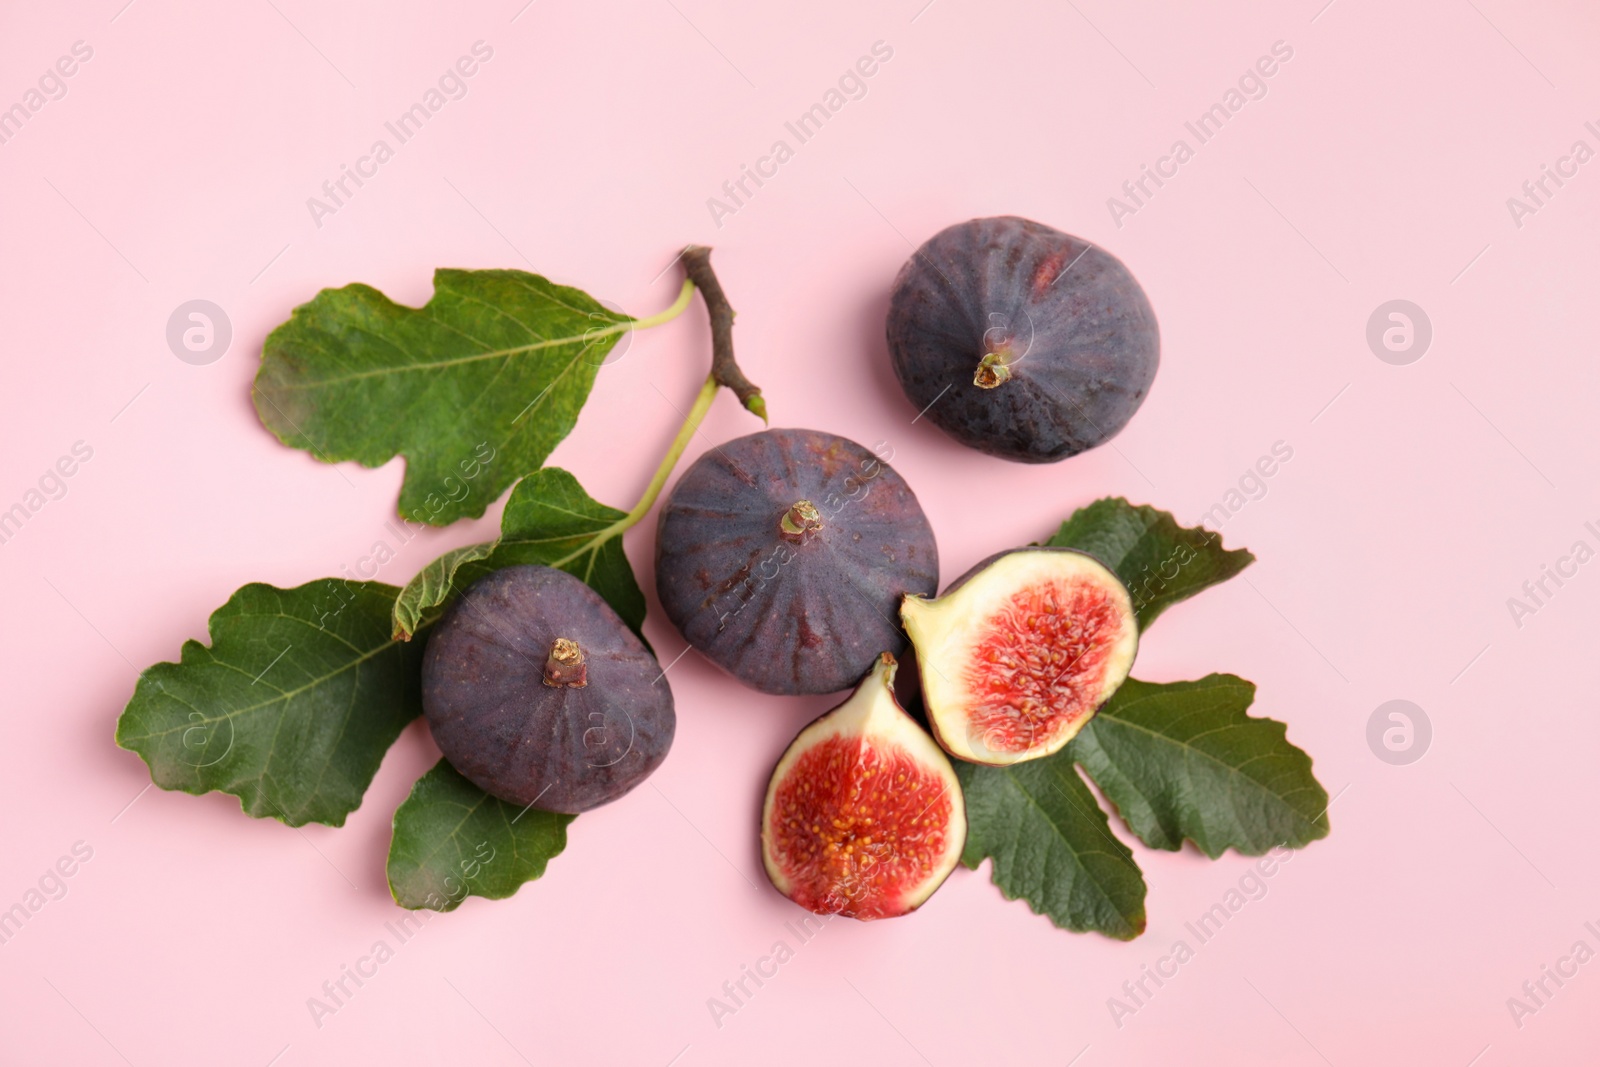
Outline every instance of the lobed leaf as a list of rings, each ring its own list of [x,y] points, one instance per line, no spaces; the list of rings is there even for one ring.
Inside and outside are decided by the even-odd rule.
[[[1129,679],[1057,758],[1078,762],[1142,841],[1154,848],[1178,850],[1186,837],[1213,859],[1230,847],[1245,855],[1259,855],[1276,846],[1297,848],[1328,835],[1328,794],[1312,775],[1310,756],[1287,741],[1285,724],[1245,714],[1256,692],[1252,683],[1232,675],[1213,674],[1197,681],[1155,684]]]
[[[259,583],[243,586],[209,618],[210,645],[186,641],[178,663],[158,663],[143,672],[116,728],[116,742],[144,758],[156,786],[198,794],[217,790],[239,797],[244,811],[255,817],[275,817],[294,827],[313,821],[339,827],[359,804],[384,755],[406,724],[419,714],[418,647],[393,641],[389,625],[397,589],[378,583],[323,579],[287,590]]]
[[[1212,675],[1195,682],[1152,684],[1129,679],[1065,749],[1051,756],[1006,767],[956,764],[966,795],[970,830],[963,862],[973,868],[985,857],[993,858],[993,879],[1008,899],[1021,899],[1065,929],[1098,931],[1127,940],[1144,930],[1144,881],[1130,850],[1110,834],[1109,821],[1078,773],[1080,764],[1139,838],[1150,846],[1175,851],[1187,837],[1214,859],[1229,847],[1253,856],[1277,846],[1299,847],[1327,835],[1327,793],[1312,775],[1310,757],[1287,741],[1283,723],[1247,716],[1255,686],[1232,675]],[[1132,591],[1141,630],[1168,607],[1240,572],[1255,558],[1245,549],[1225,550],[1214,532],[1180,526],[1169,513],[1108,497],[1076,511],[1046,544],[1088,551],[1112,568]]]
[[[394,816],[394,833],[387,865],[388,882],[396,903],[409,909],[454,910],[469,894],[497,900],[514,894],[522,885],[543,875],[550,859],[564,851],[568,826],[576,816],[551,813],[509,804],[483,793],[442,759],[417,782]]]
[[[397,639],[410,641],[428,608],[443,604],[454,592],[457,577],[467,565],[484,560],[494,551],[497,542],[487,542],[453,549],[431,561],[400,590],[393,605],[393,636]]]
[[[1036,913],[1047,916],[1056,926],[1073,931],[1095,931],[1126,941],[1145,930],[1145,882],[1129,848],[1111,834],[1107,818],[1070,761],[1057,756],[1001,767],[955,763],[964,792],[968,819],[968,837],[962,863],[973,869],[987,856],[993,860],[993,879],[1008,900],[1024,899]]]
[[[439,525],[478,515],[520,477],[537,469],[572,428],[606,354],[634,320],[609,310],[583,292],[520,270],[436,270],[433,296],[421,309],[398,305],[372,287],[360,284],[322,291],[267,336],[253,394],[260,420],[287,445],[309,451],[325,462],[352,460],[374,468],[401,454],[407,462],[398,511],[408,519]]]
[[[394,633],[406,639],[430,610],[444,604],[483,575],[509,565],[542,564],[564,569],[596,589],[636,633],[641,630],[647,607],[613,526],[626,514],[591,499],[572,474],[559,468],[543,468],[519,482],[507,503],[502,520],[502,535],[497,541],[455,550],[432,562],[403,589],[395,602]]]
[[[1141,631],[1169,607],[1239,573],[1256,558],[1247,549],[1225,550],[1219,535],[1203,528],[1182,528],[1170,514],[1147,505],[1134,506],[1122,498],[1104,498],[1076,511],[1045,544],[1073,548],[1089,553],[1111,568],[1131,591]]]

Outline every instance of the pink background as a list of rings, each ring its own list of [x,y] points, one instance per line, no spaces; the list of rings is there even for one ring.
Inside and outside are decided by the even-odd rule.
[[[12,505],[79,439],[94,456],[0,553],[6,595],[0,909],[81,840],[94,855],[0,952],[0,1060],[86,1064],[541,1063],[561,1064],[924,1063],[1512,1064],[1592,1062],[1600,962],[1591,962],[1519,1029],[1505,1001],[1600,921],[1600,862],[1592,846],[1600,563],[1591,563],[1518,628],[1505,603],[1597,521],[1593,305],[1600,160],[1516,227],[1505,202],[1600,119],[1600,13],[1577,0],[1169,4],[906,2],[769,6],[703,0],[442,4],[107,0],[7,7],[0,17],[0,105],[9,105],[79,39],[94,55],[0,152],[0,509]],[[715,244],[746,368],[765,388],[775,421],[888,442],[938,530],[946,579],[996,549],[1043,536],[1078,504],[1121,493],[1197,522],[1277,440],[1294,455],[1222,530],[1261,558],[1244,576],[1172,611],[1143,643],[1137,676],[1164,681],[1232,670],[1260,684],[1256,712],[1284,720],[1336,800],[1331,837],[1301,853],[1138,1013],[1115,1025],[1106,1003],[1239,881],[1251,861],[1134,849],[1149,881],[1149,932],[1131,945],[1060,931],[963,870],[916,917],[869,925],[831,923],[719,1029],[705,1004],[802,915],[764,883],[752,823],[767,769],[798,728],[833,701],[760,697],[688,655],[671,670],[680,730],[670,760],[636,795],[575,822],[567,851],[518,896],[435,918],[319,1029],[305,1003],[400,915],[383,883],[391,813],[437,754],[421,724],[409,727],[344,829],[246,819],[235,798],[162,793],[111,734],[140,668],[175,655],[241,583],[294,584],[339,572],[385,535],[403,471],[324,466],[281,446],[256,423],[247,394],[264,334],[320,288],[360,280],[421,304],[434,266],[533,268],[643,315],[667,305],[680,284],[670,258],[689,240]],[[1004,464],[959,447],[915,414],[889,374],[881,332],[889,284],[912,244],[964,217],[1022,213],[1102,243],[1141,279],[1162,322],[1163,365],[1148,403],[1113,446],[1045,468]],[[698,306],[606,367],[576,431],[555,455],[602,501],[632,503],[705,370],[707,332]],[[480,39],[494,59],[341,210],[315,226],[304,203]],[[1118,229],[1105,204],[1279,39],[1294,50],[1256,99]],[[705,203],[881,39],[894,56],[748,203],[717,227]],[[1380,363],[1364,341],[1368,314],[1394,297],[1418,302],[1434,323],[1432,349],[1409,367]],[[1365,742],[1368,716],[1394,697],[1419,703],[1435,729],[1431,751],[1407,767],[1381,763]],[[220,362],[192,367],[166,347],[168,314],[194,297],[226,308],[235,338]],[[498,513],[410,542],[378,577],[400,584],[440,549],[488,536]],[[757,427],[724,396],[689,452]],[[651,588],[651,522],[626,539],[642,583]],[[647,632],[665,661],[684,647],[653,604]]]

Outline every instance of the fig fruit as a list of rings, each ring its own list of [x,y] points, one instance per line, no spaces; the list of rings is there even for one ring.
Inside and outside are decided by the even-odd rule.
[[[656,658],[598,593],[576,577],[549,567],[525,564],[496,570],[468,587],[434,627],[422,661],[422,702],[434,739],[450,764],[479,788],[507,802],[562,813],[579,813],[615,800],[642,782],[665,759],[676,728],[673,698]]]
[[[1034,547],[1001,553],[980,563],[936,599],[907,596],[900,613],[915,649],[929,722],[939,743],[951,754],[974,763],[1005,765],[1049,755],[1069,742],[1127,677],[1138,648],[1137,621],[1130,595],[1116,575],[1092,556],[1071,548]]]
[[[788,695],[835,692],[850,687],[869,669],[880,650],[901,651],[907,642],[896,621],[897,604],[904,593],[931,593],[937,589],[938,561],[933,532],[911,489],[878,455],[843,437],[811,430],[773,429],[733,440],[704,454],[682,476],[662,508],[657,539],[656,574],[659,597],[666,614],[691,645],[717,666],[763,692]]]
[[[1021,462],[1055,462],[1104,443],[1127,424],[1146,396],[1159,364],[1158,324],[1142,289],[1119,259],[1084,240],[1022,218],[978,218],[948,227],[924,243],[903,266],[895,280],[887,322],[887,340],[895,371],[911,403],[953,438],[986,453]]]
[[[941,885],[960,860],[966,838],[966,812],[959,782],[947,757],[920,726],[897,704],[892,688],[897,661],[886,652],[846,701],[803,729],[780,759],[769,783],[762,814],[761,844],[765,870],[776,889],[810,911],[867,920],[898,916],[916,909]]]

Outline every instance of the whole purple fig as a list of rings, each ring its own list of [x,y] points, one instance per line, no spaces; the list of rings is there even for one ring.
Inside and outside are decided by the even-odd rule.
[[[421,699],[435,741],[450,765],[484,791],[507,802],[555,812],[579,813],[616,799],[643,781],[665,759],[676,728],[672,695],[655,657],[597,592],[574,576],[547,566],[523,565],[496,570],[467,588],[435,626],[424,654]]]
[[[1086,241],[1024,218],[980,218],[948,227],[927,241],[903,266],[895,282],[887,322],[887,340],[895,371],[912,405],[957,440],[986,453],[1021,462],[1054,462],[1102,444],[1125,426],[1146,397],[1159,363],[1159,329],[1143,290],[1120,260]]]
[[[786,695],[835,692],[853,686],[884,653],[903,651],[907,639],[897,624],[899,599],[906,593],[931,594],[938,582],[937,551],[932,530],[912,491],[878,454],[837,435],[805,430],[773,429],[733,440],[707,452],[684,473],[662,509],[657,540],[657,586],[663,609],[687,641],[710,661],[759,690]]]

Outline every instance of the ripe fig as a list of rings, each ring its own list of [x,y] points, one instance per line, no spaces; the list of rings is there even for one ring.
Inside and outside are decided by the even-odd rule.
[[[809,911],[867,920],[898,916],[916,909],[942,884],[961,858],[967,830],[965,807],[958,779],[947,757],[920,726],[897,704],[892,687],[897,661],[885,652],[847,701],[808,725],[789,746],[772,774],[763,808],[761,837],[764,866],[775,888]]]
[[[901,651],[906,641],[895,620],[898,601],[904,593],[930,594],[937,589],[938,561],[933,532],[911,489],[878,455],[843,437],[809,430],[773,429],[733,440],[704,454],[682,476],[662,509],[657,540],[657,588],[664,611],[690,644],[720,668],[763,692],[788,695],[836,692],[855,684],[882,650]]]
[[[1119,578],[1091,555],[1067,548],[1035,547],[1001,553],[980,563],[936,599],[907,596],[900,613],[916,651],[929,722],[939,743],[955,757],[982,764],[1005,765],[1048,755],[1062,749],[1127,678],[1137,651],[1138,629],[1131,597]]]
[[[1120,260],[1086,241],[1021,217],[980,218],[948,227],[923,244],[904,265],[895,280],[887,322],[887,339],[894,369],[911,403],[955,439],[988,454],[1029,463],[1055,462],[1104,443],[1127,424],[1146,396],[1160,362],[1158,326],[1143,290]]]
[[[452,766],[481,789],[507,802],[554,812],[579,813],[615,800],[642,782],[665,759],[676,728],[673,698],[656,658],[596,591],[576,577],[549,567],[525,564],[496,570],[470,586],[435,625],[422,661],[422,701],[434,739]]]

